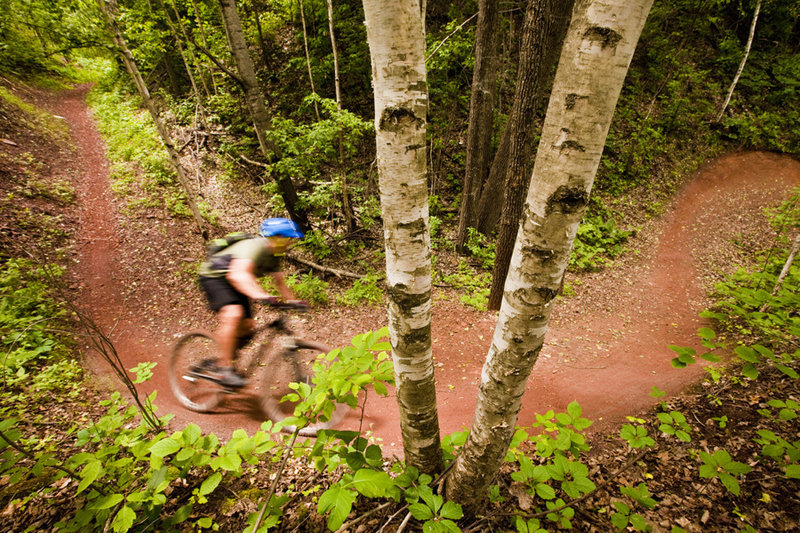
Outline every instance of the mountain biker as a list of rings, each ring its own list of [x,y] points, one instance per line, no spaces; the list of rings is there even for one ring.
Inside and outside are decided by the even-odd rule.
[[[239,240],[208,257],[198,269],[199,280],[211,309],[217,313],[219,324],[215,332],[215,337],[219,347],[219,359],[211,369],[217,382],[227,387],[243,387],[247,380],[236,372],[233,366],[234,352],[251,340],[254,327],[250,300],[263,301],[274,305],[280,299],[267,293],[258,282],[258,278],[270,274],[282,299],[287,303],[304,308],[306,303],[296,300],[286,283],[284,275],[280,268],[280,258],[295,241],[303,237],[303,233],[293,221],[285,218],[269,218],[260,225],[259,236]]]

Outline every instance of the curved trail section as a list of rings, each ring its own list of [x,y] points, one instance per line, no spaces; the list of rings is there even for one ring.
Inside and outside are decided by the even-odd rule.
[[[800,161],[767,153],[731,154],[707,165],[680,191],[664,218],[657,242],[645,247],[633,270],[615,269],[584,282],[610,284],[612,296],[602,301],[578,296],[558,302],[543,351],[530,378],[518,424],[525,427],[535,421],[534,413],[563,409],[575,399],[583,406],[585,417],[601,422],[594,427],[611,427],[654,402],[649,394],[653,385],[677,395],[703,372],[699,365],[683,370],[671,369],[669,344],[697,346],[695,331],[702,325],[697,313],[703,309],[705,288],[698,269],[719,238],[728,241],[736,235],[736,214],[774,204],[786,198],[800,182]],[[207,415],[185,412],[170,395],[164,370],[168,347],[175,335],[185,329],[175,316],[156,334],[146,328],[147,308],[132,312],[120,296],[127,280],[120,279],[119,258],[122,247],[139,245],[119,237],[120,217],[113,208],[104,145],[84,105],[85,89],[60,93],[52,103],[53,112],[67,118],[78,149],[75,160],[66,162],[79,176],[81,228],[77,249],[80,260],[77,274],[84,289],[81,302],[110,334],[127,369],[148,360],[161,362],[152,381],[142,391],[159,390],[159,414],[176,413],[172,423],[176,428],[192,421],[226,439],[234,429],[257,430],[263,417],[247,395],[229,403],[223,412]],[[471,425],[482,364],[492,339],[496,314],[472,312],[459,304],[440,300],[434,303],[433,331],[440,424],[443,435]],[[362,428],[383,442],[386,453],[402,454],[396,398],[371,396],[362,422],[354,412],[342,424],[350,429]],[[356,334],[385,324],[384,312],[341,313],[329,309],[312,312],[307,321],[313,326],[315,317],[326,317],[325,326],[314,328],[316,339],[334,345],[344,343]]]

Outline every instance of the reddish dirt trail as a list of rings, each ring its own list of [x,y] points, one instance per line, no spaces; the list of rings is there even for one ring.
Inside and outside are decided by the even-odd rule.
[[[800,185],[800,163],[790,158],[764,153],[732,154],[705,166],[680,193],[672,207],[667,210],[659,243],[644,250],[641,258],[632,269],[616,269],[590,278],[586,283],[610,283],[617,289],[610,300],[600,302],[578,296],[559,303],[543,350],[528,383],[518,425],[531,425],[535,413],[563,409],[575,399],[583,406],[585,416],[600,422],[596,427],[611,427],[654,402],[649,393],[653,385],[675,395],[697,379],[703,369],[672,370],[669,344],[696,345],[695,332],[701,324],[698,314],[704,304],[704,289],[697,268],[720,239],[728,241],[734,236],[722,228],[736,228],[736,214],[786,199],[792,188]],[[108,191],[108,173],[103,144],[83,104],[84,91],[63,92],[53,104],[53,111],[69,120],[78,150],[75,161],[64,162],[80,173],[81,237],[77,245],[80,259],[78,275],[85,287],[81,301],[111,336],[127,369],[146,359],[164,362],[171,337],[182,330],[177,319],[163,328],[160,336],[144,327],[146,310],[129,314],[120,298],[123,281],[116,278],[119,247],[137,244],[120,242],[116,229],[120,223]],[[436,301],[433,322],[434,354],[437,365],[437,389],[442,435],[470,426],[483,361],[493,334],[496,314],[470,311],[457,302]],[[152,382],[143,388],[144,392],[159,389],[159,414],[175,413],[174,428],[192,421],[226,439],[234,429],[257,430],[261,415],[247,396],[229,403],[222,413],[201,416],[184,410],[172,399],[161,363]],[[362,426],[383,442],[386,454],[402,454],[396,402],[393,397],[370,399]],[[336,345],[365,330],[379,328],[385,321],[380,310],[354,316],[343,313],[339,321],[316,329],[315,339]],[[361,422],[353,415],[342,424],[356,430]],[[314,313],[307,320],[314,324]]]

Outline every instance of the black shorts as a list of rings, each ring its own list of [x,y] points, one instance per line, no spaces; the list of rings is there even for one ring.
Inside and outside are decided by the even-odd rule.
[[[210,307],[213,311],[218,312],[223,307],[227,305],[241,305],[244,309],[245,313],[244,318],[252,318],[252,314],[250,301],[248,297],[235,289],[226,279],[222,278],[201,277],[199,279],[200,284],[207,298]]]

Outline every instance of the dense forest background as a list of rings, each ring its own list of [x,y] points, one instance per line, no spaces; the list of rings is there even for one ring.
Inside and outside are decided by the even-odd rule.
[[[33,153],[0,150],[0,292],[0,330],[4,354],[0,431],[0,521],[11,530],[220,530],[485,531],[593,530],[722,531],[790,530],[796,525],[800,451],[797,439],[798,273],[790,254],[798,225],[797,195],[767,215],[777,239],[762,250],[741,246],[746,270],[716,272],[716,305],[706,314],[716,327],[699,332],[707,354],[676,346],[675,366],[685,366],[735,350],[730,368],[713,368],[696,400],[664,400],[647,419],[631,416],[618,435],[600,435],[590,444],[584,433],[589,424],[575,403],[564,413],[542,415],[535,430],[518,432],[482,514],[463,513],[457,502],[444,502],[436,479],[383,457],[376,444],[347,431],[300,444],[268,425],[252,436],[239,432],[227,443],[193,425],[168,434],[145,397],[130,406],[119,394],[87,390],[76,356],[76,330],[87,331],[95,347],[113,356],[113,345],[65,296],[75,289],[58,280],[69,264],[76,192],[66,177],[42,177],[48,164]],[[199,0],[0,0],[0,142],[9,147],[22,137],[41,146],[68,145],[64,123],[36,106],[48,92],[91,83],[88,101],[107,144],[114,193],[125,202],[125,225],[144,230],[140,249],[149,251],[148,232],[174,235],[169,219],[196,229],[181,235],[200,253],[206,238],[254,228],[263,217],[292,215],[310,231],[289,262],[293,291],[319,308],[381,306],[384,268],[370,58],[360,1],[260,0],[236,2],[246,51],[253,64],[256,84],[243,73],[241,50],[231,46],[232,26],[219,9],[234,2]],[[631,241],[645,223],[660,216],[692,173],[717,155],[753,149],[794,156],[800,152],[800,2],[774,0],[658,0],[652,8],[624,84],[586,214],[579,229],[563,297],[576,293],[583,273],[614,268],[616,260],[635,251]],[[535,2],[427,2],[424,15],[428,94],[427,163],[434,283],[467,307],[490,309],[495,260],[510,243],[497,239],[506,199],[504,177],[492,182],[492,165],[502,163],[502,143],[525,70],[526,12],[553,3]],[[530,175],[565,22],[554,10],[544,12],[554,35],[538,40],[543,59],[529,113],[523,175]],[[477,57],[491,48],[497,65],[489,116],[470,116]],[[472,128],[487,130],[489,142],[482,150],[477,193],[464,196]],[[190,285],[196,256],[168,264],[170,288]],[[478,37],[479,8],[488,4],[496,10],[495,32]],[[462,433],[443,437],[443,455],[448,465],[467,437]],[[461,233],[464,210],[474,212],[479,226]],[[153,369],[144,364],[130,373],[145,382]],[[383,345],[370,336],[358,346],[362,353]],[[254,118],[253,100],[261,98],[265,121]]]
[[[202,200],[209,182],[216,178],[240,180],[260,190],[269,203],[255,209],[259,216],[285,213],[280,183],[290,181],[298,197],[298,210],[309,215],[312,231],[306,246],[318,258],[335,263],[347,260],[336,241],[361,246],[360,238],[380,228],[373,136],[369,54],[360,2],[338,2],[329,9],[325,2],[240,2],[239,11],[270,121],[268,156],[260,151],[219,11],[212,2],[121,2],[116,17],[127,45],[184,161],[200,177],[194,187],[207,220],[226,230],[253,226],[212,208]],[[632,63],[608,139],[591,206],[578,239],[573,266],[592,269],[614,254],[642,216],[654,215],[680,179],[712,155],[736,149],[763,149],[787,153],[797,153],[798,5],[792,2],[763,2],[747,62],[719,122],[724,100],[744,55],[756,3],[735,1],[655,3]],[[111,135],[134,137],[135,132],[118,111],[120,104],[140,106],[134,85],[112,43],[94,2],[28,2],[6,0],[0,66],[9,75],[70,71],[76,63],[84,65],[83,76],[101,76],[92,100]],[[429,183],[433,233],[451,237],[459,211],[465,170],[477,3],[429,2],[426,15],[427,66],[430,104],[428,135]],[[485,180],[514,100],[525,4],[501,4],[496,39],[498,66]],[[187,213],[186,191],[168,187],[178,184],[163,149],[151,150],[147,158],[137,158],[122,147],[121,159],[140,160],[115,172],[141,177],[174,213]],[[477,254],[490,252],[503,198],[503,181],[489,185],[496,210],[481,219],[483,235],[471,232],[471,247]],[[530,117],[529,166],[535,160],[536,131],[543,118],[551,73],[541,73],[541,98]],[[626,208],[618,196],[631,189],[652,191],[646,210]],[[124,139],[111,143],[112,156]],[[546,45],[560,47],[558,39]],[[492,212],[483,206],[480,215]]]

